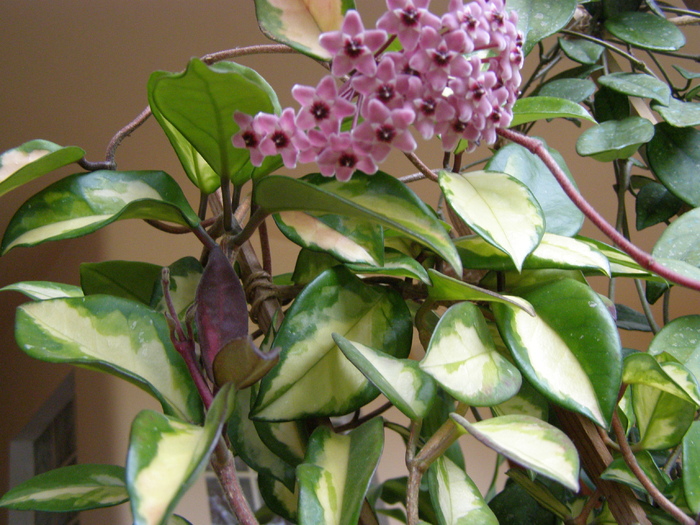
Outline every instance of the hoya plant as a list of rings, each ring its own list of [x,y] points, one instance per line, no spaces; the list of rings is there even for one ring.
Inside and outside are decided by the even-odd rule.
[[[149,107],[111,140],[105,161],[88,160],[83,149],[34,139],[0,156],[0,195],[74,162],[76,173],[45,187],[18,209],[2,237],[1,252],[90,234],[115,221],[140,218],[163,232],[194,234],[203,247],[163,268],[138,261],[105,261],[81,266],[81,287],[51,282],[20,282],[7,287],[31,299],[17,310],[16,339],[21,349],[37,359],[98,369],[138,385],[159,400],[163,411],[143,410],[133,421],[125,465],[76,465],[47,472],[13,488],[0,499],[2,507],[73,512],[129,502],[135,525],[186,524],[173,512],[178,500],[210,463],[240,524],[252,525],[276,515],[299,525],[377,523],[388,517],[409,524],[692,524],[700,522],[700,314],[672,318],[670,305],[679,286],[700,292],[700,112],[697,58],[682,48],[700,12],[658,1],[449,0],[441,13],[426,0],[389,0],[376,23],[364,19],[351,0],[255,0],[259,28],[275,43],[216,52],[190,61],[182,72],[154,72],[146,85]],[[201,199],[190,204],[174,178],[162,171],[119,171],[115,160],[120,142],[150,116],[159,123]],[[297,80],[291,94],[297,105],[283,108],[272,85],[237,58],[263,53],[299,53],[318,63],[321,81]],[[598,160],[618,198],[617,221],[610,225],[579,192],[565,161],[579,155]],[[484,495],[476,488],[458,442],[465,433],[497,452],[494,472],[507,463],[507,482],[497,477]],[[405,476],[377,482],[375,476],[386,433],[398,433],[405,445]],[[274,276],[268,229],[273,226],[300,249],[294,273]],[[235,455],[256,472],[265,508],[251,509],[236,478]],[[630,222],[638,230],[666,224],[649,255],[630,241]],[[568,150],[555,151],[536,136],[547,126],[577,138]],[[649,348],[622,349],[619,329],[653,332]],[[632,279],[639,295],[630,305],[615,300],[616,282]],[[441,197],[433,202],[412,190],[413,181],[430,180]],[[405,154],[416,173],[401,173],[386,159]],[[587,281],[593,275],[609,278],[608,294],[596,293]],[[430,166],[418,152],[441,150],[442,166]],[[595,240],[578,234],[586,219],[602,232]],[[307,169],[305,177],[290,176],[291,167]]]

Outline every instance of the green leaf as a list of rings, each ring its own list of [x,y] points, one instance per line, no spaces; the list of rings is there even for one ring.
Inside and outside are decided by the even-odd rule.
[[[494,304],[493,309],[499,330],[523,374],[538,390],[552,401],[590,418],[601,426],[607,426],[617,402],[617,394],[620,386],[622,370],[621,346],[616,326],[607,308],[598,295],[586,285],[570,279],[560,279],[520,293],[535,309],[537,316],[533,317],[508,305]]]
[[[508,480],[503,490],[497,494],[493,499],[489,501],[489,505],[498,519],[501,525],[528,525],[532,524],[545,525],[557,525],[561,522],[553,513],[539,505],[539,504],[522,486],[515,482]]]
[[[492,407],[492,411],[495,416],[512,415],[510,414],[521,415],[526,415],[547,421],[549,410],[549,403],[527,380],[523,379],[520,391],[513,397],[501,404]]]
[[[661,260],[660,262],[670,259],[683,262],[694,267],[700,267],[700,208],[696,208],[684,214],[667,227],[657,241],[652,251],[652,255],[656,258]]]
[[[33,300],[38,300],[38,301],[57,298],[82,297],[83,293],[80,287],[73,285],[43,281],[24,281],[4,286],[0,291],[16,291],[21,293]]]
[[[545,232],[568,236],[576,235],[584,222],[584,215],[569,198],[541,159],[520,145],[511,143],[497,151],[485,167],[486,171],[499,171],[510,175],[525,184],[531,192],[541,207],[545,218]],[[575,184],[563,158],[557,151],[544,145],[557,163],[567,175],[571,182]]]
[[[320,35],[325,32],[340,30],[343,21],[344,15],[348,9],[354,8],[354,0],[289,0],[282,2],[271,0],[255,0],[257,18],[261,30],[267,37],[287,45],[303,53],[326,60],[330,60],[331,56],[318,42]]]
[[[700,173],[700,131],[690,127],[682,128],[676,128],[666,123],[657,123],[653,139],[649,143],[646,148],[649,164],[654,174],[675,196],[694,207],[700,206],[700,186],[698,182],[698,173]]]
[[[149,305],[155,284],[161,279],[161,267],[153,264],[134,261],[106,261],[97,263],[82,263],[80,267],[81,286],[85,295],[105,294],[132,300]]]
[[[253,422],[249,418],[251,403],[254,398],[253,387],[238,391],[234,411],[228,422],[227,432],[233,449],[248,466],[264,475],[271,476],[284,484],[288,490],[293,491],[295,484],[295,477],[294,468],[269,449],[260,437]]]
[[[372,176],[356,173],[350,181],[342,182],[317,174],[312,174],[300,179],[273,175],[259,180],[255,188],[254,201],[269,213],[291,210],[335,214],[367,220],[392,229],[421,244],[431,248],[451,265],[457,273],[461,273],[461,263],[445,229],[435,216],[434,212],[405,185],[385,173],[379,172]]]
[[[343,353],[392,403],[397,408],[412,420],[422,419],[430,409],[436,395],[436,386],[432,378],[423,372],[416,361],[408,359],[398,359],[359,343],[350,341],[337,334],[333,334],[334,340]]]
[[[559,37],[558,41],[562,50],[570,59],[583,64],[596,64],[605,48],[602,46],[586,39],[566,38]]]
[[[685,497],[689,507],[694,514],[700,513],[700,421],[694,421],[683,439],[683,484]]]
[[[178,501],[204,470],[211,454],[219,439],[222,428],[233,410],[236,391],[231,383],[220,389],[208,412],[203,426],[192,425],[150,410],[142,410],[133,421],[126,464],[126,478],[135,525],[161,525],[167,522]]]
[[[551,268],[588,270],[599,271],[610,276],[610,266],[606,257],[598,250],[590,245],[569,237],[545,233],[540,243],[535,249],[525,260],[523,264],[523,269],[547,269]],[[516,269],[510,258],[503,252],[487,243],[481,238],[477,236],[470,236],[454,240],[466,268],[508,271]]]
[[[260,494],[271,511],[289,521],[293,523],[298,523],[298,490],[293,493],[282,483],[276,479],[263,473],[258,473],[257,477]]]
[[[19,345],[27,354],[42,361],[69,363],[103,370],[134,383],[150,393],[160,401],[165,412],[196,422],[202,421],[201,401],[184,361],[172,345],[166,320],[163,316],[138,303],[110,296],[96,295],[82,298],[57,299],[26,304],[18,307],[16,322],[16,338]]]
[[[374,418],[346,435],[337,434],[328,428],[323,426],[316,429],[310,439],[305,463],[296,468],[300,486],[299,497],[299,525],[354,525],[358,522],[361,506],[371,479],[381,455],[384,439],[382,418]]]
[[[282,348],[278,364],[262,379],[258,396],[252,414],[257,419],[278,421],[296,419],[306,416],[330,416],[346,414],[357,409],[375,397],[379,393],[367,380],[344,356],[333,340],[332,334],[337,333],[349,339],[401,358],[408,356],[412,334],[412,325],[409,311],[400,295],[389,288],[368,286],[339,265],[323,273],[305,288],[287,312],[272,346]]]
[[[585,130],[578,139],[576,145],[577,153],[582,156],[589,156],[601,162],[609,162],[619,159],[626,159],[634,155],[641,145],[651,140],[654,135],[654,126],[647,120],[640,117],[629,117],[621,121],[609,120]]]
[[[637,230],[641,230],[668,220],[679,212],[683,202],[670,192],[661,184],[654,182],[650,182],[640,189],[636,197],[635,205],[636,217],[636,226]]]
[[[253,421],[255,428],[260,439],[267,447],[284,461],[290,465],[295,466],[303,462],[310,433],[303,420],[299,421],[279,422]]]
[[[661,366],[651,355],[644,353],[634,353],[627,356],[624,361],[623,376],[623,382],[630,384],[643,384],[669,393],[689,402],[693,402],[693,399],[681,388],[672,379],[664,370]]]
[[[59,168],[78,161],[85,155],[85,151],[75,146],[62,147],[49,141],[41,140],[33,140],[0,154],[0,196],[32,180]]]
[[[242,185],[253,175],[268,173],[281,165],[278,158],[270,159],[257,170],[252,167],[248,150],[234,147],[230,139],[240,130],[233,118],[235,110],[252,115],[259,112],[279,113],[280,107],[275,93],[266,81],[252,69],[230,62],[219,62],[210,66],[194,57],[184,72],[178,73],[155,72],[149,82],[149,101],[177,153],[190,179],[205,193],[212,193],[219,185],[219,178],[230,179],[237,185]]]
[[[124,502],[129,499],[125,483],[125,471],[123,467],[110,465],[84,464],[64,467],[49,471],[34,477],[10,490],[0,498],[0,507],[18,510],[29,510],[51,512],[71,512],[113,506]]]
[[[123,172],[100,170],[93,172],[69,176],[49,186],[26,201],[10,221],[2,241],[2,255],[17,246],[33,246],[47,241],[78,237],[95,231],[117,220],[133,218],[163,220],[194,228],[199,224],[199,219],[188,203],[177,183],[163,171],[145,171]]]
[[[656,111],[672,126],[681,128],[700,125],[700,103],[694,102],[684,102],[671,97],[667,105],[657,104],[652,104],[651,107]]]
[[[598,249],[609,261],[612,275],[614,277],[622,276],[648,280],[666,284],[666,280],[660,277],[643,268],[628,255],[624,252],[616,248],[596,240],[580,236],[577,239]]]
[[[428,479],[433,506],[436,510],[439,525],[498,525],[498,520],[484,500],[475,484],[468,476],[466,472],[445,456],[440,456],[430,467],[428,474]]]
[[[664,354],[670,356],[676,361],[683,365],[700,381],[700,315],[689,315],[675,319],[664,326],[651,342],[648,350],[651,355],[657,356]]]
[[[553,97],[537,96],[532,96],[524,98],[518,99],[514,105],[513,110],[513,118],[510,124],[510,128],[522,124],[543,119],[562,118],[566,118],[583,119],[595,122],[592,116],[580,105],[565,99]]]
[[[565,434],[555,427],[541,420],[527,416],[519,415],[502,416],[472,423],[457,414],[450,415],[461,427],[487,446],[521,465],[558,482],[577,493],[579,486],[579,459],[575,446]]]
[[[342,261],[352,263],[361,263],[381,266],[384,252],[382,227],[360,219],[331,214],[316,215],[295,211],[289,211],[274,215],[275,222],[282,233],[293,242],[305,248],[328,253]]]
[[[653,387],[638,384],[632,386],[632,397],[634,412],[641,439],[637,445],[640,448],[652,450],[664,450],[678,445],[693,421],[696,408],[695,404]]]
[[[598,80],[600,84],[614,91],[630,96],[652,99],[663,105],[667,105],[670,101],[671,95],[670,87],[664,82],[650,75],[639,73],[616,72],[600,77]]]
[[[521,31],[525,39],[523,50],[526,56],[540,40],[555,33],[569,22],[573,16],[578,3],[574,0],[564,0],[552,3],[546,0],[509,0],[506,6],[509,11],[516,11],[518,15],[517,29]]]
[[[630,103],[629,98],[625,95],[601,85],[598,90],[594,98],[593,107],[593,112],[596,120],[600,123],[610,120],[623,120],[630,116]]]
[[[569,79],[560,79],[547,82],[537,92],[538,96],[552,97],[565,99],[575,103],[579,103],[587,99],[595,92],[597,88],[594,82],[589,79],[583,79],[571,78]]]
[[[194,302],[197,287],[203,271],[202,265],[196,258],[187,256],[180,259],[168,266],[170,275],[170,293],[174,308],[180,319],[184,321],[188,309]],[[164,300],[161,280],[156,283],[150,303],[152,308],[157,311],[164,313],[168,310]]]
[[[602,479],[623,483],[640,492],[647,493],[644,487],[627,465],[622,457],[617,457],[612,461],[601,475]],[[671,480],[668,475],[661,471],[648,451],[644,450],[633,454],[642,470],[652,482],[662,492]]]
[[[391,249],[387,249],[384,254],[384,263],[380,266],[376,266],[361,264],[346,264],[346,267],[358,274],[377,274],[394,276],[420,280],[426,284],[430,284],[430,278],[424,267],[416,260],[396,250]]]
[[[463,174],[457,174],[442,170],[439,174],[439,183],[450,206],[468,226],[489,243],[510,255],[517,269],[521,270],[524,259],[532,252],[539,243],[544,233],[544,219],[542,210],[533,195],[523,183],[507,174],[498,172],[480,171]]]
[[[661,364],[661,367],[666,374],[680,387],[690,400],[700,408],[700,383],[693,373],[688,370],[683,364],[672,361],[666,361]]]
[[[325,271],[342,263],[332,256],[326,253],[313,251],[308,249],[302,248],[299,252],[292,277],[293,284],[308,284]]]
[[[682,32],[671,22],[653,14],[645,12],[628,11],[616,15],[605,20],[605,28],[614,36],[625,42],[644,49],[663,51],[674,51],[680,49],[685,43],[685,38]]]
[[[433,285],[429,289],[429,297],[434,300],[439,301],[459,301],[463,300],[472,301],[482,301],[507,304],[517,308],[521,309],[529,315],[534,315],[534,310],[528,302],[519,297],[503,295],[491,291],[453,278],[440,273],[432,269],[428,270]]]
[[[461,302],[449,308],[441,318],[433,334],[425,356],[420,363],[420,368],[432,376],[438,384],[457,400],[473,406],[492,406],[503,402],[515,395],[520,389],[522,378],[517,368],[497,352],[494,342],[482,314],[474,304],[469,302]]]

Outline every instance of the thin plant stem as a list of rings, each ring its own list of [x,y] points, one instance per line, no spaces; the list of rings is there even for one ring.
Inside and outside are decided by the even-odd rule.
[[[670,12],[675,14],[695,17],[700,19],[700,12],[689,10],[663,5],[658,5],[662,10],[666,12]]]
[[[286,45],[282,44],[262,44],[230,49],[207,54],[201,57],[202,62],[210,65],[222,61],[237,58],[244,56],[264,54],[297,54],[299,52]]]
[[[113,166],[111,169],[116,169],[116,163],[115,161],[116,151],[123,140],[142,125],[152,114],[150,107],[147,107],[132,121],[115,134],[108,144],[105,156],[106,158],[106,162]]]
[[[646,252],[628,240],[603,218],[591,204],[586,201],[539,140],[521,134],[509,129],[499,129],[497,133],[506,139],[521,145],[537,156],[543,161],[567,195],[572,201],[597,228],[606,235],[641,266],[672,282],[695,290],[700,291],[700,281],[678,273],[663,266],[656,261],[651,254]]]
[[[246,499],[237,476],[236,467],[233,455],[226,445],[223,438],[220,437],[215,447],[211,460],[211,464],[223,488],[223,492],[227,499],[230,506],[241,525],[259,525],[255,515]]]
[[[674,450],[665,463],[662,468],[665,473],[670,476],[671,471],[680,457],[682,453],[682,444],[679,444]]]
[[[223,207],[223,217],[224,231],[230,233],[233,228],[232,203],[230,191],[230,182],[226,179],[222,178],[221,183],[221,192]]]
[[[578,516],[573,519],[571,523],[573,525],[584,525],[588,522],[588,518],[590,514],[594,509],[602,496],[601,492],[597,488],[592,495],[588,499],[585,504]]]
[[[694,525],[695,521],[687,515],[667,498],[660,491],[646,475],[639,465],[628,443],[617,413],[613,412],[612,427],[619,445],[621,453],[626,464],[644,487],[657,505],[662,508],[682,525]]]
[[[200,192],[200,199],[198,209],[198,216],[201,222],[205,220],[208,208],[208,196],[205,192]]]
[[[413,165],[427,178],[435,182],[438,182],[438,177],[418,156],[413,153],[403,153]]]
[[[187,234],[193,232],[192,228],[185,226],[175,225],[154,219],[145,219],[144,221],[151,226],[161,231],[172,234]],[[216,218],[211,218],[202,220],[201,225],[206,228],[212,225],[216,222]]]
[[[669,288],[664,292],[663,301],[663,318],[664,326],[670,322],[670,295],[671,289]]]
[[[267,226],[265,219],[259,224],[258,232],[261,248],[262,261],[263,269],[268,275],[272,275],[272,261],[271,250]]]
[[[415,454],[422,424],[421,420],[411,422],[409,435],[405,454],[408,471],[408,475],[406,497],[407,525],[417,525],[419,521],[419,499],[420,483],[423,472],[415,461]]]
[[[628,60],[635,69],[641,70],[650,75],[656,77],[653,71],[647,66],[645,62],[622,50],[616,46],[602,39],[597,38],[593,36],[569,30],[559,30],[560,33],[590,41],[602,46],[618,54]]]
[[[349,423],[335,427],[335,432],[342,432],[353,429],[370,420],[377,416],[378,416],[390,409],[394,405],[390,402],[386,402],[381,406],[366,414],[355,419]]]
[[[642,283],[640,279],[634,279],[635,286],[638,294],[643,311],[651,329],[653,334],[657,334],[661,329],[655,319],[650,305],[646,299],[644,289],[643,291]]]
[[[242,231],[236,235],[231,240],[232,244],[236,246],[240,246],[248,240],[249,240],[255,231],[265,220],[269,214],[262,208],[257,208],[252,214]]]

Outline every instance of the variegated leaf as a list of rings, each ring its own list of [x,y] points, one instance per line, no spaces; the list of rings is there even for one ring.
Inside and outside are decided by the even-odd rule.
[[[458,400],[473,406],[492,406],[503,402],[515,395],[521,387],[522,377],[517,368],[497,352],[494,343],[482,314],[474,304],[469,302],[461,302],[450,307],[441,318],[433,334],[426,355],[420,363],[420,368],[432,376],[438,384]]]
[[[630,469],[622,457],[616,457],[608,466],[602,474],[600,478],[623,483],[640,492],[644,493],[648,492],[636,476]],[[638,464],[647,476],[659,490],[663,491],[671,480],[667,474],[659,469],[650,453],[644,450],[634,454]]]
[[[641,384],[656,388],[676,396],[689,402],[693,400],[665,371],[659,363],[649,354],[640,352],[631,354],[626,357],[624,361],[623,375],[622,379],[624,383],[631,384]]]
[[[492,407],[492,412],[494,416],[513,415],[525,415],[538,418],[544,421],[548,421],[549,408],[549,404],[546,398],[535,389],[527,380],[523,380],[520,391],[513,397],[501,404]]]
[[[700,315],[688,315],[676,319],[665,325],[652,341],[649,347],[649,353],[656,356],[665,354],[674,360],[682,364],[700,381]]]
[[[498,520],[484,500],[475,484],[468,476],[464,470],[459,467],[447,457],[443,455],[437,458],[428,471],[430,492],[433,506],[436,510],[439,525],[498,525]]]
[[[270,510],[276,514],[293,523],[298,523],[298,486],[297,484],[295,492],[291,492],[283,483],[271,476],[262,473],[258,473],[257,477],[260,494]]]
[[[700,511],[700,421],[694,421],[684,437],[682,442],[683,460],[683,485],[685,498],[691,511],[697,515]]]
[[[278,422],[258,421],[253,421],[255,428],[260,439],[267,447],[284,461],[292,466],[296,466],[302,462],[306,453],[307,444],[309,437],[309,431],[303,420],[299,421]]]
[[[650,450],[661,450],[670,448],[679,444],[693,421],[696,409],[695,404],[653,387],[638,384],[632,386],[632,396],[634,412],[640,435],[639,447]]]
[[[700,407],[700,389],[699,382],[693,373],[688,370],[688,368],[681,364],[673,361],[662,362],[661,365],[662,370],[678,385],[691,401]]]
[[[49,471],[34,477],[10,490],[0,498],[0,506],[16,510],[29,510],[51,512],[69,512],[113,506],[124,502],[129,499],[125,483],[125,471],[123,467],[111,465],[83,464],[64,467]]]
[[[541,420],[527,416],[517,415],[502,416],[472,423],[457,414],[450,415],[464,430],[489,447],[523,466],[561,483],[566,487],[577,493],[579,486],[579,458],[575,447],[569,438],[557,428]]]
[[[296,468],[300,486],[299,497],[299,525],[356,525],[358,521],[362,502],[381,455],[384,441],[383,422],[381,418],[374,418],[346,435],[338,434],[323,426],[316,429],[311,437],[305,462]]]
[[[2,255],[17,246],[30,246],[53,240],[79,237],[95,231],[117,220],[132,218],[164,220],[190,227],[196,227],[200,220],[190,206],[178,185],[170,176],[161,171],[145,171],[123,172],[100,170],[92,172],[76,174],[58,181],[36,194],[23,204],[10,221],[2,241]]]
[[[59,298],[82,297],[83,293],[80,287],[73,285],[43,281],[23,281],[0,288],[0,291],[16,291],[21,293],[33,300],[39,301],[43,300]]]
[[[168,266],[170,278],[170,294],[174,308],[181,320],[184,320],[187,311],[194,301],[197,287],[203,272],[202,266],[196,258],[192,257],[183,257]],[[158,281],[155,286],[150,302],[151,307],[156,310],[163,313],[167,311],[163,295],[162,281]]]
[[[57,299],[26,304],[19,307],[17,313],[16,336],[19,346],[31,356],[44,361],[69,363],[101,369],[135,383],[154,395],[161,403],[165,412],[195,422],[201,421],[202,415],[201,401],[184,361],[172,345],[166,320],[163,316],[136,302],[102,295],[80,298]]]
[[[431,283],[429,275],[423,266],[417,260],[389,247],[384,254],[384,263],[380,266],[374,266],[363,264],[345,264],[349,269],[358,274],[376,274],[403,277],[419,280],[427,284]]]
[[[231,383],[221,388],[207,413],[204,426],[192,425],[150,410],[144,410],[137,415],[132,425],[126,467],[126,478],[135,525],[161,525],[166,523],[178,501],[203,471],[220,436],[221,429],[233,410],[236,391]]]
[[[348,340],[335,333],[333,337],[338,346],[345,355],[399,410],[412,420],[422,419],[431,407],[436,394],[436,386],[433,380],[419,368],[417,362],[409,359],[399,359],[359,343]]]
[[[92,263],[85,262],[80,265],[80,273],[81,287],[85,295],[104,294],[149,304],[155,285],[161,280],[161,267],[154,264],[137,261],[129,261],[118,260]]]
[[[544,219],[542,210],[528,188],[521,182],[505,173],[481,171],[462,174],[440,171],[440,185],[449,204],[464,222],[486,241],[509,255],[518,270],[522,269],[523,261],[538,245],[544,233]]]

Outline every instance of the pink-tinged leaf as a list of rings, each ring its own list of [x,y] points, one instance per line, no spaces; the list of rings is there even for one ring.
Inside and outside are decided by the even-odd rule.
[[[325,32],[336,31],[341,28],[345,12],[354,7],[354,2],[350,0],[255,0],[257,19],[262,32],[271,39],[286,44],[303,53],[308,54],[324,59],[331,59],[330,55],[318,42],[320,35]]]

